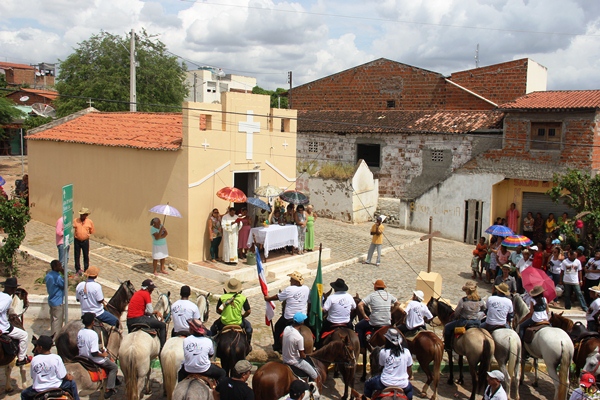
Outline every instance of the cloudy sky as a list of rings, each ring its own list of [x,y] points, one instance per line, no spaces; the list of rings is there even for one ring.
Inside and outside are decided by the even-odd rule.
[[[256,77],[260,86],[270,89],[287,86],[287,71],[294,71],[294,86],[382,57],[446,74],[475,67],[475,51],[478,43],[480,66],[528,57],[548,68],[548,89],[600,89],[600,0],[302,0],[295,2],[271,0],[49,0],[1,0],[0,5],[0,60],[23,63],[53,62],[66,58],[77,44],[102,30],[122,36],[131,29],[145,28],[149,33],[158,35],[171,52],[199,64],[223,68],[225,72]]]

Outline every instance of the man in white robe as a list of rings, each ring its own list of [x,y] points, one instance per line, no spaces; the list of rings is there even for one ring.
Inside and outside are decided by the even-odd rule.
[[[229,264],[237,264],[238,260],[238,233],[241,226],[241,222],[238,222],[238,218],[233,207],[230,207],[227,214],[223,216],[221,221],[223,233],[223,261]]]

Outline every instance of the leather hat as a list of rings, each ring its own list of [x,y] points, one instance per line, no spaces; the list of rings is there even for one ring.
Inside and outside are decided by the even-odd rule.
[[[340,278],[338,278],[335,282],[331,282],[330,285],[334,290],[335,291],[346,291],[348,290],[348,286],[346,285],[344,280]]]

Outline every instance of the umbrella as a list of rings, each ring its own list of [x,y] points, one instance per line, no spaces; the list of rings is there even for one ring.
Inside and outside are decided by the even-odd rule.
[[[180,212],[175,208],[171,206],[167,203],[166,205],[158,205],[153,207],[148,211],[155,213],[160,214],[165,216],[163,220],[163,226],[166,219],[166,216],[171,216],[181,218],[182,216]]]
[[[515,248],[519,246],[529,246],[533,244],[533,241],[527,237],[522,235],[514,235],[506,237],[501,244],[506,247],[513,248]]]
[[[516,235],[507,227],[502,225],[493,225],[488,228],[485,232],[491,235],[504,237]]]
[[[217,192],[217,196],[222,199],[235,203],[245,203],[247,200],[247,198],[243,191],[237,188],[233,187],[224,187]]]
[[[259,196],[266,197],[276,197],[280,195],[283,191],[281,188],[271,185],[264,185],[266,186],[261,186],[255,189],[254,194]]]
[[[283,192],[279,196],[283,201],[297,205],[303,204],[301,205],[307,204],[309,203],[309,199],[306,195],[299,191],[295,190],[291,190]]]
[[[3,186],[6,182],[4,178],[0,176],[0,186]]]
[[[556,291],[555,286],[553,281],[543,270],[535,268],[531,266],[526,268],[525,268],[521,274],[522,282],[523,287],[528,291],[530,291],[536,286],[541,286],[545,289],[543,293],[548,302],[554,301],[556,297]]]
[[[248,197],[247,199],[247,203],[264,210],[269,211],[270,211],[270,207],[267,203],[260,199],[255,197]]]

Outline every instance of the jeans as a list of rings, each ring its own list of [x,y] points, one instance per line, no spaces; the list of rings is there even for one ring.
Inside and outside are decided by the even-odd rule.
[[[95,363],[100,367],[106,371],[107,375],[107,380],[106,389],[114,389],[116,385],[116,380],[118,371],[118,367],[116,363],[107,358],[103,363]]]
[[[27,344],[28,336],[27,332],[11,325],[12,330],[7,333],[8,336],[19,341],[18,360],[22,360],[26,358],[27,354]]]
[[[149,316],[143,316],[135,318],[127,319],[127,326],[129,331],[131,331],[131,326],[135,324],[143,324],[147,325],[151,328],[157,330],[160,343],[161,351],[165,343],[166,339],[166,324],[163,322]]]
[[[282,345],[282,336],[283,332],[287,326],[293,325],[293,319],[285,319],[283,315],[275,322],[274,331],[274,349],[280,350]]]
[[[74,239],[74,247],[75,267],[75,271],[78,272],[80,271],[80,256],[83,251],[84,271],[86,271],[89,267],[89,239],[82,241]]]
[[[377,375],[366,381],[364,385],[364,395],[370,398],[372,397],[374,391],[381,391],[387,387],[381,382],[381,376]],[[408,400],[412,400],[413,396],[413,388],[410,382],[408,384],[405,388],[402,388]]]
[[[226,376],[225,370],[211,363],[211,364],[208,370],[204,372],[198,374],[209,377],[214,379],[218,382]],[[184,365],[182,364],[180,369],[178,373],[178,382],[180,382],[188,376],[194,373],[186,371]]]
[[[582,309],[587,312],[588,307],[587,306],[580,287],[579,284],[564,283],[564,289],[565,309],[571,309],[571,294],[573,290],[577,296]]]
[[[210,249],[210,254],[211,260],[216,260],[218,257],[218,249],[222,239],[221,235],[211,240]]]
[[[96,316],[97,319],[112,326],[117,327],[119,326],[119,322],[118,318],[109,312],[105,310],[104,310],[102,314]]]
[[[370,329],[373,333],[374,332],[382,327],[376,326],[371,326],[369,321],[363,319],[355,325],[355,330],[358,335],[361,348],[366,348],[367,346],[366,334]]]
[[[50,306],[51,328],[51,334],[53,337],[59,332],[63,325],[64,321],[64,305],[61,305],[55,306]]]
[[[77,388],[75,380],[68,381],[70,380],[63,380],[60,386],[60,389],[69,392],[72,396],[74,400],[80,400]],[[35,396],[38,392],[31,386],[21,391],[21,400],[33,400]]]
[[[555,287],[560,284],[560,274],[551,273],[550,271],[549,275],[553,281],[555,286]],[[558,297],[557,297],[553,300],[556,301],[558,300]]]
[[[312,380],[316,380],[318,376],[318,374],[316,370],[305,360],[303,359],[299,359],[301,360],[297,360],[294,364],[290,363],[290,365],[292,365],[297,368],[305,372],[309,375]]]
[[[372,243],[369,248],[366,261],[367,263],[371,263],[371,261],[374,251],[377,250],[377,259],[376,263],[380,265],[381,258],[381,254],[382,244],[374,244]]]
[[[66,245],[62,244],[61,245],[57,245],[58,254],[59,262],[60,260],[62,267],[66,267],[69,257],[70,245]]]
[[[532,318],[529,318],[519,325],[519,335],[521,339],[522,340],[523,340],[525,331],[526,329],[527,328],[531,326],[535,323]],[[523,348],[524,350],[524,345]]]

